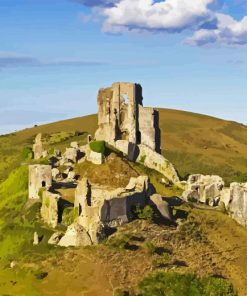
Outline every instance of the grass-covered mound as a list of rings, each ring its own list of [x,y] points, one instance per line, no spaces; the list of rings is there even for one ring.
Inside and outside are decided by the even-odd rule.
[[[105,141],[92,141],[92,143],[91,141],[89,145],[90,147],[90,148],[93,152],[100,153],[104,154],[106,149]]]
[[[181,274],[174,272],[157,272],[144,278],[139,284],[139,295],[144,296],[184,296],[236,296],[237,294],[233,288],[232,284],[221,278],[207,277],[203,278],[199,278],[191,274]]]

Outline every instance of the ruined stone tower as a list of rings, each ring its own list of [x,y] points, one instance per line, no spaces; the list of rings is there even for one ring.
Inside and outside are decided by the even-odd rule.
[[[158,111],[151,108],[147,108],[143,107],[142,87],[138,84],[128,83],[114,83],[112,87],[100,89],[98,95],[98,105],[99,109],[98,114],[98,123],[99,127],[94,137],[98,140],[103,140],[114,145],[115,142],[119,140],[126,140],[130,143],[137,144],[144,144],[156,152],[160,152],[160,140],[159,119],[159,115]]]
[[[50,188],[52,184],[52,173],[51,166],[49,165],[30,165],[29,168],[29,198],[32,199],[38,199],[40,198],[39,194],[39,190],[43,188],[45,190],[46,188],[46,190]]]

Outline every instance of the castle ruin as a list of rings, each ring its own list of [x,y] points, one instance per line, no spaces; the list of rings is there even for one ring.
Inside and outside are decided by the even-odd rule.
[[[29,199],[40,199],[39,192],[42,188],[43,189],[45,190],[50,188],[52,185],[52,167],[49,165],[41,165],[37,164],[39,165],[29,165]]]
[[[128,83],[121,83],[113,83],[111,87],[100,89],[98,95],[98,105],[99,109],[98,114],[98,123],[99,127],[94,137],[98,140],[103,140],[115,146],[115,143],[120,140],[124,140],[134,144],[143,144],[160,154],[160,141],[159,118],[159,114],[156,109],[143,107],[142,87],[138,84]]]

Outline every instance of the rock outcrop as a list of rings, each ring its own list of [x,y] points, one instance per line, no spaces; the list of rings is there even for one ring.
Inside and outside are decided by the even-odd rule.
[[[74,246],[75,247],[85,246],[92,245],[92,241],[91,241],[90,237],[83,227],[77,223],[73,223],[73,224],[69,226],[65,234],[61,239],[58,244],[59,246],[66,247]]]

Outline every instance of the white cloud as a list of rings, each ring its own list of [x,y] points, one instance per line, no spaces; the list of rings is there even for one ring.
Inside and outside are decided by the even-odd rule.
[[[96,11],[101,13],[105,17],[103,25],[103,31],[109,33],[122,33],[130,31],[140,32],[145,31],[173,33],[178,33],[186,30],[192,32],[193,36],[186,40],[186,43],[195,46],[202,46],[210,44],[230,45],[231,46],[247,44],[247,15],[240,21],[235,20],[232,16],[217,12],[224,4],[225,0],[163,0],[159,1],[151,0],[116,0],[114,6],[109,7],[105,6]]]
[[[239,21],[234,20],[231,16],[223,14],[216,14],[218,22],[217,28],[211,30],[207,29],[203,29],[196,31],[192,37],[187,39],[187,43],[196,46],[200,46],[217,43],[217,44],[234,46],[235,45],[247,45],[247,15]]]
[[[169,0],[157,2],[150,0],[122,0],[113,7],[103,9],[103,14],[106,18],[103,27],[104,32],[114,33],[129,30],[148,30],[174,32],[180,32],[186,29],[195,29],[206,23],[214,21],[215,16],[213,12],[209,7],[209,5],[218,2],[217,0]]]

